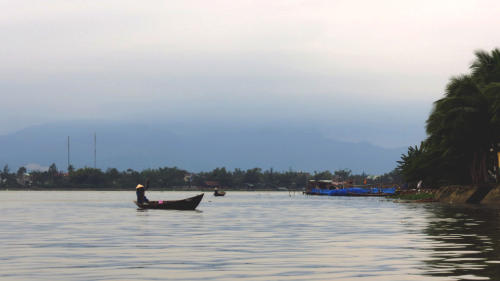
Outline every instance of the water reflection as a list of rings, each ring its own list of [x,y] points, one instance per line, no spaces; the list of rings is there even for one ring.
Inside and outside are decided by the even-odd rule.
[[[378,280],[382,281],[419,280],[467,280],[479,279],[500,280],[499,210],[475,206],[462,207],[437,204],[400,204],[386,199],[297,196],[276,192],[233,192],[224,198],[208,198],[200,204],[199,211],[135,210],[135,192],[0,192],[0,280],[236,280]],[[151,192],[151,198],[168,198],[173,200],[188,197],[185,192]]]
[[[431,204],[425,207],[429,211],[427,219],[428,224],[424,231],[429,241],[429,246],[432,253],[432,259],[425,260],[425,271],[427,275],[454,277],[459,280],[500,280],[500,210],[496,208],[469,205],[459,206]]]

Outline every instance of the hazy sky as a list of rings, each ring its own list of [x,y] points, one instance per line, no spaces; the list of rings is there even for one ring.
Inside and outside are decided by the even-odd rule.
[[[62,120],[80,119],[198,121],[243,124],[298,124],[318,127],[333,138],[352,141],[365,141],[387,146],[404,146],[416,143],[424,136],[424,123],[433,101],[441,96],[447,81],[451,76],[466,72],[476,49],[490,50],[500,46],[500,1],[383,1],[277,1],[129,1],[123,0],[75,1],[9,1],[0,1],[0,135],[31,125]]]

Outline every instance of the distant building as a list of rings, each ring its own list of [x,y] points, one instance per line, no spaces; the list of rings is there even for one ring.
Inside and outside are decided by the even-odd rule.
[[[220,186],[220,183],[217,181],[206,181],[204,182],[205,186],[210,187],[214,187],[212,188]]]
[[[306,190],[317,189],[328,189],[328,190],[341,188],[345,187],[352,186],[352,180],[350,181],[344,181],[324,180],[309,180],[307,185]]]

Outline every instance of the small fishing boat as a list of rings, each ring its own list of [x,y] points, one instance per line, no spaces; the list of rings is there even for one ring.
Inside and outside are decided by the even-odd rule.
[[[141,209],[160,209],[183,210],[195,210],[203,198],[204,194],[203,193],[196,196],[180,200],[154,201],[150,201],[146,203],[140,204],[136,201],[133,202]]]
[[[225,196],[226,192],[225,194],[225,191],[215,191],[214,194],[214,196]]]
[[[226,193],[225,192],[221,190],[220,192],[217,186],[216,188],[215,186],[214,191],[214,196],[225,196]]]

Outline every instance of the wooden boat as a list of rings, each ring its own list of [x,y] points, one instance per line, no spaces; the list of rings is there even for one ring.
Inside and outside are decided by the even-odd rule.
[[[226,193],[223,191],[215,191],[214,194],[214,196],[225,196]]]
[[[133,202],[141,209],[160,209],[183,210],[195,210],[203,198],[204,194],[203,193],[196,196],[180,200],[157,201],[150,201],[147,203],[140,204],[136,201]]]
[[[346,192],[345,194],[335,195],[331,195],[327,193],[309,192],[306,191],[302,194],[309,195],[329,196],[335,196],[354,197],[385,197],[390,196],[395,194],[381,193],[361,193],[363,194],[358,193],[354,193]]]

